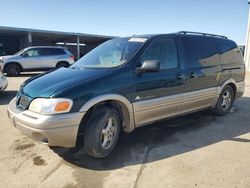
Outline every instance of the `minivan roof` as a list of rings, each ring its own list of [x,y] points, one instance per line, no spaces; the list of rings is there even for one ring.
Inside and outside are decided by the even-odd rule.
[[[164,36],[195,36],[200,37],[215,38],[229,40],[231,40],[226,37],[227,36],[213,34],[207,33],[196,32],[188,31],[181,31],[174,33],[158,34],[152,34],[138,35],[134,35],[129,37],[134,37],[147,38],[147,39],[155,37]]]

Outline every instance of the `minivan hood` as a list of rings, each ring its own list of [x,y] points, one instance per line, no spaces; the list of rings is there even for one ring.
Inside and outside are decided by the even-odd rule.
[[[47,98],[51,97],[52,95],[59,91],[63,91],[63,90],[78,84],[80,84],[91,80],[96,79],[102,76],[110,70],[104,69],[82,69],[64,68],[60,68],[60,69],[47,73],[47,74],[35,77],[28,80],[21,86],[20,93],[29,97],[32,98],[44,97]]]

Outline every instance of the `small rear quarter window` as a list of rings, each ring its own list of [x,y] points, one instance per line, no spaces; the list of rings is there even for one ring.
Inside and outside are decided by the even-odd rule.
[[[236,43],[231,40],[225,39],[214,39],[214,41],[219,51],[220,54],[221,64],[224,65],[222,66],[232,64],[229,66],[233,66],[236,64],[244,64],[243,57],[241,53],[241,52],[236,44]]]
[[[234,41],[223,39],[214,39],[214,41],[220,53],[224,53],[229,51],[237,47],[237,46]]]

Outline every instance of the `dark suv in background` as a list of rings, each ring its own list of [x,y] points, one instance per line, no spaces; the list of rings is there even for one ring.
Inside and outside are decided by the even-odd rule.
[[[2,69],[4,73],[6,73],[11,76],[16,76],[20,74],[20,72],[35,71],[39,71],[51,69],[61,67],[65,67],[69,66],[74,63],[74,57],[71,52],[69,52],[66,48],[55,46],[56,47],[50,46],[32,46],[34,47],[29,47],[22,50],[11,56],[1,56],[0,59],[0,66],[2,66]]]
[[[8,113],[13,125],[23,133],[36,140],[52,146],[74,147],[82,134],[84,139],[84,149],[89,155],[100,158],[108,155],[114,148],[117,142],[120,131],[130,132],[137,128],[160,120],[198,111],[205,109],[210,109],[218,115],[223,115],[229,112],[235,100],[243,95],[244,89],[245,68],[242,55],[236,44],[224,36],[183,31],[171,34],[145,35],[114,39],[106,42],[93,50],[83,57],[73,65],[67,68],[62,68],[27,80],[21,87],[16,97],[9,103]]]

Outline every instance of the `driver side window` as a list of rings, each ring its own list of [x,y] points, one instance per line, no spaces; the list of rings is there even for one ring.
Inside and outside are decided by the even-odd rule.
[[[39,50],[37,49],[30,49],[28,50],[22,54],[22,56],[27,57],[36,57],[40,55],[39,52]]]
[[[152,42],[146,49],[142,55],[140,61],[141,59],[141,65],[144,61],[149,60],[158,60],[160,63],[160,69],[167,69],[178,68],[178,61],[177,50],[175,42],[175,40],[171,38],[168,38],[164,39],[157,39]]]

